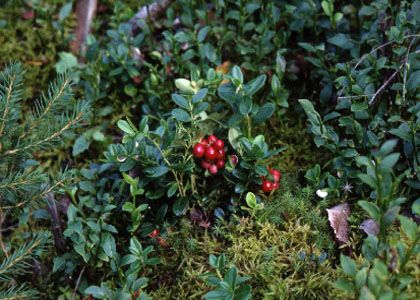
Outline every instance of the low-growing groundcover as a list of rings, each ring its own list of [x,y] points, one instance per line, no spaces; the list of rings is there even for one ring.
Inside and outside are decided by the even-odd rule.
[[[78,1],[54,0],[7,1],[0,9],[0,60],[4,65],[0,74],[0,299],[412,299],[420,298],[419,190],[420,186],[420,59],[420,1],[382,1],[361,2],[322,0],[262,1],[157,1],[163,6],[149,6],[150,19],[133,18],[138,10],[149,1],[100,0],[84,52],[72,55],[69,45],[79,21],[74,10]]]

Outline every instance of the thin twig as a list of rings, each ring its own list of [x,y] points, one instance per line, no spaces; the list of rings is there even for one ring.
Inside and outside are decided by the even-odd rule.
[[[13,155],[19,152],[30,149],[30,148],[38,146],[44,143],[46,143],[60,136],[63,132],[67,130],[72,126],[76,124],[83,116],[83,112],[79,112],[79,114],[72,120],[71,120],[64,126],[62,128],[46,138],[35,143],[27,145],[27,146],[21,148],[17,148],[10,150],[7,151],[3,154],[8,155]]]
[[[7,93],[5,103],[5,108],[2,119],[2,124],[0,127],[0,137],[3,133],[3,131],[6,125],[6,119],[10,109],[10,107],[9,107],[12,95],[12,88],[14,84],[16,78],[15,76],[11,76],[9,85],[7,89]]]
[[[404,65],[402,64],[385,82],[381,87],[377,90],[369,101],[369,105],[372,106],[374,103],[377,97],[385,88],[393,79],[399,72],[401,70]]]
[[[39,195],[37,194],[32,197],[28,199],[18,203],[14,205],[0,207],[0,209],[4,209],[5,210],[17,208],[21,207],[27,203],[34,200],[39,197],[43,197],[47,194],[54,190],[57,187],[63,184],[63,180],[60,180],[56,182],[53,185]]]
[[[416,38],[415,36],[411,41],[407,50],[407,53],[405,59],[404,67],[403,84],[403,92],[402,96],[403,102],[405,102],[405,98],[407,90],[406,87],[407,70],[408,68],[408,59],[410,52],[412,46]]]
[[[377,51],[378,50],[391,44],[395,42],[396,42],[396,40],[392,40],[385,43],[374,48],[368,53],[363,55],[360,59],[356,64],[353,70],[357,70],[356,69],[361,63],[363,61],[370,55]],[[420,37],[420,34],[416,34],[414,35],[409,35],[402,37],[402,41],[403,40],[407,38],[414,37]]]
[[[364,95],[348,96],[341,96],[337,98],[338,100],[339,101],[348,99],[352,100],[350,99],[358,99],[360,98],[373,96],[375,94],[362,94]]]
[[[0,231],[0,245],[3,252],[7,259],[9,256],[8,252],[3,242],[2,235],[2,230],[1,230]],[[3,215],[3,212],[0,207],[0,229],[1,229],[3,224],[5,217],[5,215]]]
[[[86,264],[82,269],[78,277],[75,287],[72,297],[72,300],[74,300],[77,293],[77,290],[81,280],[81,278],[85,270],[86,266]]]
[[[404,61],[404,63],[400,65],[398,69],[390,76],[380,88],[376,91],[372,97],[369,102],[370,107],[371,106],[374,104],[377,97],[393,79],[405,65],[406,64]],[[413,53],[417,54],[420,53],[420,50],[418,50]]]

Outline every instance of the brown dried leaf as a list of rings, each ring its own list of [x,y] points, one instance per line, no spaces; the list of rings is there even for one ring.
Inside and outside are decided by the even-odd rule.
[[[370,235],[378,235],[379,231],[379,224],[375,221],[372,219],[367,219],[363,221],[359,227],[361,229],[367,234]]]
[[[349,236],[349,228],[347,220],[350,214],[350,209],[348,203],[343,203],[326,210],[328,214],[328,219],[336,237],[339,242],[344,243],[348,242]]]

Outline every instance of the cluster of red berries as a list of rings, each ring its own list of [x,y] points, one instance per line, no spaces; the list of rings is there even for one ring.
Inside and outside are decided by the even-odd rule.
[[[226,155],[225,148],[225,144],[223,140],[219,139],[214,135],[210,135],[207,139],[203,138],[200,142],[195,145],[193,149],[193,154],[195,158],[202,159],[200,163],[203,169],[209,170],[210,174],[214,175],[217,174],[218,170],[225,168],[225,161]]]
[[[273,180],[274,181],[269,180],[264,177],[262,177],[263,180],[261,188],[262,189],[264,193],[268,193],[279,188],[279,182],[281,178],[281,172],[278,170],[270,168],[268,168],[268,170]]]

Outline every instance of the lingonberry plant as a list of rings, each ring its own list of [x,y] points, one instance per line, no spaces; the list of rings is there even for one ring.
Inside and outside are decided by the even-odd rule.
[[[159,209],[172,203],[172,211],[177,216],[186,213],[189,207],[199,206],[207,210],[221,209],[233,211],[239,206],[243,193],[249,190],[254,190],[261,186],[264,193],[278,188],[280,173],[267,167],[265,162],[283,149],[269,151],[263,135],[252,137],[252,125],[260,123],[270,117],[274,110],[274,105],[270,103],[260,106],[252,102],[252,98],[264,84],[265,76],[260,76],[247,84],[243,84],[243,76],[239,67],[234,66],[231,74],[226,76],[230,83],[221,84],[223,77],[212,69],[208,71],[205,79],[200,79],[197,73],[192,72],[192,80],[178,79],[175,83],[180,92],[172,94],[172,100],[177,107],[171,110],[167,119],[162,119],[158,122],[144,116],[137,128],[130,119],[118,121],[118,126],[124,133],[123,144],[111,145],[105,154],[109,162],[117,163],[121,172],[135,173],[137,189],[145,190],[144,198],[148,201],[153,200],[153,209]],[[234,115],[228,115],[220,109],[224,106],[215,95],[217,86],[221,96],[233,110]],[[270,171],[273,182],[269,189],[265,188],[263,182]],[[220,201],[227,198],[232,200],[228,202]],[[156,126],[153,131],[150,126]],[[226,120],[229,127],[224,125]]]

